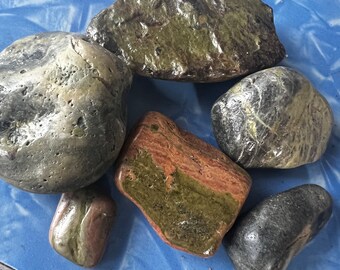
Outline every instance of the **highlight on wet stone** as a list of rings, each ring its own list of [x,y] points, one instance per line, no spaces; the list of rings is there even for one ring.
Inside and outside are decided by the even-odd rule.
[[[329,193],[320,186],[312,184],[306,184],[291,189],[273,196],[263,201],[243,217],[237,221],[228,235],[225,244],[229,255],[234,265],[237,270],[283,270],[287,268],[293,257],[299,253],[305,246],[309,242],[315,237],[328,221],[332,212],[332,199]]]
[[[130,136],[122,152],[115,176],[116,185],[122,193],[139,207],[160,237],[169,245],[180,250],[204,257],[212,256],[219,246],[223,237],[233,224],[250,190],[251,180],[249,175],[220,151],[191,134],[179,129],[174,122],[162,114],[150,111],[138,124],[135,130]]]
[[[51,225],[49,235],[49,241],[51,245],[60,255],[77,264],[86,267],[92,267],[99,263],[105,251],[110,232],[114,221],[115,213],[116,209],[114,201],[108,196],[97,190],[92,187],[89,187],[73,192],[64,193],[61,198]]]
[[[92,39],[111,51],[121,56],[131,68],[135,72],[141,75],[161,79],[197,82],[214,82],[226,80],[273,66],[282,60],[285,55],[285,51],[276,34],[272,9],[260,0],[224,0],[220,1],[204,0],[187,1],[177,0],[158,0],[150,1],[128,0],[117,0],[113,5],[103,11],[93,18],[87,30],[88,34]]]
[[[60,32],[42,33],[18,40],[0,53],[0,177],[16,187],[32,192],[45,193],[72,191],[93,183],[112,165],[116,158],[125,138],[126,128],[126,112],[125,97],[132,79],[131,73],[123,61],[99,45],[91,44],[85,36]]]
[[[331,109],[327,101],[312,85],[307,78],[290,68],[284,67],[274,67],[247,76],[219,98],[213,105],[211,112],[214,134],[221,149],[234,160],[246,168],[264,167],[269,168],[293,168],[319,160],[325,151],[331,134],[333,123],[333,117]]]

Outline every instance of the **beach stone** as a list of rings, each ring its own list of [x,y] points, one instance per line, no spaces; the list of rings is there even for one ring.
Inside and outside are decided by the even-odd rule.
[[[242,218],[237,221],[233,228],[227,236],[225,243],[228,253],[234,264],[236,270],[277,270],[286,269],[292,258],[302,250],[306,244],[312,240],[325,225],[331,216],[332,210],[332,199],[329,193],[320,186],[312,184],[299,186],[271,197],[265,200],[259,204]]]
[[[308,80],[302,75],[290,68],[284,67],[274,67],[248,76],[242,80],[219,98],[213,105],[211,112],[214,134],[221,149],[234,160],[238,163],[247,168],[265,167],[270,168],[292,168],[317,161],[325,152],[332,129],[333,123],[333,117],[331,109],[325,98],[319,94]]]
[[[93,267],[100,261],[104,253],[114,220],[116,208],[114,202],[110,197],[91,187],[87,187],[73,192],[63,193],[59,203],[57,209],[50,227],[49,236],[49,241],[52,247],[61,255],[73,262],[84,267]]]
[[[53,32],[34,35],[18,40],[0,53],[0,177],[16,187],[32,192],[43,193],[65,192],[75,190],[97,181],[114,162],[123,143],[126,131],[126,113],[125,96],[131,82],[131,73],[123,62],[110,52],[98,45],[89,43],[85,36],[60,32]]]
[[[272,9],[260,0],[224,0],[220,1],[204,0],[156,0],[150,1],[128,0],[117,0],[113,5],[103,11],[93,18],[87,30],[88,34],[92,39],[111,51],[121,56],[128,64],[134,72],[144,76],[162,79],[197,82],[214,82],[221,81],[257,71],[274,65],[281,61],[285,55],[285,51],[276,34],[273,19]]]
[[[149,112],[139,123],[124,147],[116,173],[115,178],[117,186],[122,193],[139,207],[160,237],[169,245],[180,250],[204,257],[212,256],[220,244],[223,237],[234,222],[249,192],[251,180],[248,174],[220,151],[191,134],[180,129],[168,117],[156,112]]]

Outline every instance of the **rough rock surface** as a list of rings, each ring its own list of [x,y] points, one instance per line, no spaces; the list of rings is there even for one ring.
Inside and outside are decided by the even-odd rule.
[[[263,201],[236,223],[227,238],[226,245],[229,255],[237,270],[277,270],[286,269],[293,256],[294,256],[320,231],[330,218],[332,211],[332,199],[329,193],[320,186],[308,184],[300,186],[278,194]]]
[[[49,235],[49,240],[52,247],[61,255],[75,263],[85,267],[92,267],[98,263],[104,253],[111,228],[113,224],[116,209],[114,201],[109,197],[91,187],[89,187],[74,192],[64,193],[61,198],[51,225]]]
[[[42,193],[71,191],[87,185],[97,180],[115,160],[124,141],[126,110],[124,99],[125,93],[131,83],[131,74],[125,64],[113,54],[99,46],[88,42],[86,37],[78,35],[59,32],[38,34],[17,41],[0,53],[0,177],[15,186],[28,191]]]
[[[159,113],[149,112],[141,121],[125,146],[125,150],[123,150],[120,163],[116,172],[116,183],[121,192],[136,204],[143,212],[155,230],[166,243],[178,249],[204,257],[213,255],[220,244],[224,235],[233,224],[249,192],[251,180],[248,174],[220,151],[204,142],[193,135],[177,128],[174,122]]]
[[[333,118],[329,104],[313,87],[307,79],[297,72],[289,68],[283,67],[275,67],[250,75],[242,80],[217,100],[213,106],[211,113],[215,137],[223,151],[238,163],[246,167],[291,168],[313,162],[319,159],[325,151],[332,130]]]
[[[256,71],[276,64],[284,57],[285,51],[275,32],[271,8],[258,0],[222,0],[218,1],[206,0],[156,0],[150,1],[128,0],[118,0],[110,7],[100,13],[93,19],[88,28],[88,35],[101,45],[122,57],[134,71],[141,75],[155,78],[199,82],[210,82],[221,81]]]

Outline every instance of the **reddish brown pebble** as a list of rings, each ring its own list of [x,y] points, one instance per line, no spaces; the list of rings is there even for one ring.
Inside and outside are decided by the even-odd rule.
[[[116,172],[116,183],[121,192],[137,205],[162,239],[171,246],[180,250],[204,257],[212,256],[219,246],[223,237],[233,224],[249,192],[251,180],[247,173],[220,151],[191,134],[179,129],[174,122],[158,112],[149,112],[139,123],[124,148],[119,165]]]
[[[96,265],[100,260],[104,253],[109,235],[113,222],[115,214],[115,203],[111,198],[92,189],[86,188],[74,192],[64,193],[61,198],[51,225],[49,235],[49,240],[51,245],[58,253],[76,264],[86,267],[91,267]]]

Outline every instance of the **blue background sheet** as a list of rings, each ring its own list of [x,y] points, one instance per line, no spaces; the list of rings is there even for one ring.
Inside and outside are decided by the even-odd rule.
[[[329,145],[322,159],[312,164],[289,170],[249,170],[253,180],[253,187],[243,210],[248,210],[267,196],[306,183],[320,184],[330,192],[334,200],[333,214],[328,224],[312,242],[291,262],[288,269],[326,270],[340,269],[340,71],[340,0],[265,0],[273,8],[277,32],[287,51],[287,55],[282,64],[296,69],[305,75],[326,98],[332,107],[335,121]],[[100,180],[111,188],[112,195],[117,203],[118,213],[112,231],[108,247],[102,261],[95,269],[132,270],[174,269],[179,270],[210,270],[234,269],[223,246],[212,258],[202,259],[173,249],[162,242],[137,208],[119,193],[113,183],[112,169]],[[48,230],[59,199],[60,195],[42,195],[26,193],[0,181],[0,261],[20,270],[43,270],[47,269],[66,270],[82,269],[57,254],[48,244]],[[129,97],[129,129],[146,111],[153,110],[159,111],[167,115],[183,128],[190,131],[206,141],[216,146],[216,142],[212,134],[210,115],[210,109],[215,100],[237,81],[211,84],[196,84],[172,82],[148,79],[136,76]],[[0,0],[0,51],[18,38],[44,31],[60,31],[85,32],[86,26],[94,15],[111,4],[112,0]]]

